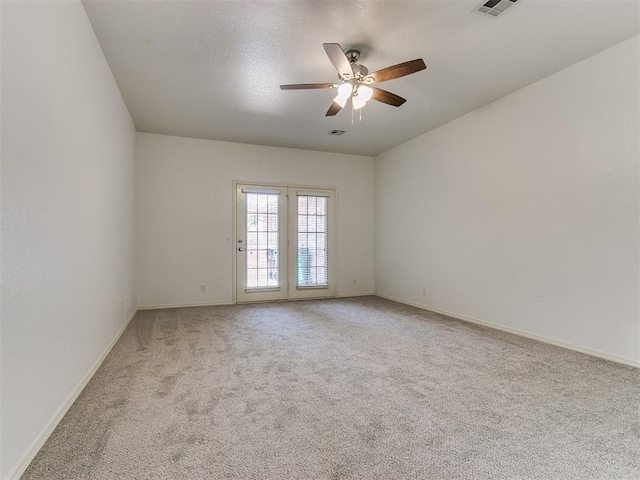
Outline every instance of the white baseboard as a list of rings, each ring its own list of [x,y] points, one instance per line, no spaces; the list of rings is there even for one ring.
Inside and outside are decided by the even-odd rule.
[[[138,306],[138,310],[151,310],[160,309],[181,308],[198,307],[215,306],[232,305],[235,303],[229,302],[207,302],[203,303],[183,304],[166,304],[150,305]]]
[[[361,293],[351,293],[343,294],[339,294],[334,298],[343,298],[354,297],[369,296],[373,296],[376,294],[373,292],[363,292]]]
[[[588,348],[583,347],[526,331],[505,326],[499,324],[452,312],[429,306],[408,301],[400,298],[378,293],[374,294],[379,297],[438,313],[461,320],[481,325],[521,336],[575,351],[619,363],[635,367],[640,369],[640,362],[624,357]]]
[[[98,359],[80,381],[66,399],[55,414],[49,421],[24,454],[19,461],[10,472],[7,478],[9,480],[18,480],[64,416],[103,362],[111,350],[117,342],[137,312],[135,308]]]
[[[181,308],[198,307],[215,306],[234,305],[234,302],[206,302],[204,303],[182,304],[168,304],[148,305],[138,306],[138,310],[147,310],[162,309]],[[376,294],[373,292],[366,292],[364,293],[359,293],[339,294],[334,297],[322,297],[325,298],[342,298],[364,296],[372,296]],[[247,303],[269,303],[262,301],[256,302],[244,302]],[[291,301],[305,300],[307,299],[291,299]],[[320,299],[318,298],[309,298],[308,300]]]

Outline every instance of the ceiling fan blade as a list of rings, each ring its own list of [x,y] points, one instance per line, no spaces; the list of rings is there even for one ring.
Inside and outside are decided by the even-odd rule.
[[[323,46],[330,60],[338,72],[340,77],[348,79],[353,77],[353,71],[350,63],[340,45],[336,43],[324,43]]]
[[[422,59],[417,59],[402,63],[382,69],[372,73],[365,77],[365,82],[370,81],[378,83],[405,76],[426,69],[426,65]]]
[[[406,99],[385,90],[380,89],[375,87],[370,87],[373,91],[372,99],[373,99],[386,104],[398,107],[405,103]]]
[[[327,112],[325,116],[334,116],[341,111],[343,107],[334,102],[333,101]]]
[[[312,84],[296,84],[280,85],[281,90],[290,90],[311,89],[322,89],[336,87],[337,85],[333,83],[316,83]]]

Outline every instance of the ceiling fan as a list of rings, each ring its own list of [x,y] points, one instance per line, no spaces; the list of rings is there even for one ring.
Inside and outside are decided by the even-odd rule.
[[[405,103],[406,99],[392,93],[370,85],[402,77],[426,69],[426,65],[422,59],[416,59],[388,67],[377,71],[370,74],[365,66],[357,63],[360,55],[359,50],[349,50],[345,53],[338,43],[324,43],[323,46],[330,60],[338,72],[339,83],[325,83],[280,85],[281,90],[319,89],[336,88],[338,92],[325,116],[334,116],[343,109],[349,99],[351,99],[354,111],[360,109],[371,99],[390,105],[398,107]]]

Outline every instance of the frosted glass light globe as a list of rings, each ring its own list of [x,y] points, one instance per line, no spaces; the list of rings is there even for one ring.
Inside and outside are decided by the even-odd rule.
[[[369,87],[365,85],[362,85],[358,87],[358,96],[360,97],[366,102],[370,100],[373,94],[373,90]]]
[[[355,95],[352,97],[353,107],[356,111],[366,105],[366,101],[361,97],[359,95]]]
[[[345,102],[347,98],[348,99],[351,94],[353,90],[353,86],[349,83],[342,83],[338,88],[338,97],[345,99]]]

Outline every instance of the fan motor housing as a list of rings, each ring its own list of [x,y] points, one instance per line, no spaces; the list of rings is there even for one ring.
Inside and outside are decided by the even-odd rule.
[[[354,77],[358,78],[359,77],[364,77],[368,75],[368,70],[365,66],[355,63],[351,64],[354,75]]]
[[[359,59],[360,55],[360,51],[353,49],[349,49],[345,54],[351,65],[353,73],[354,78],[358,80],[368,75],[368,69],[362,65],[357,63]]]

